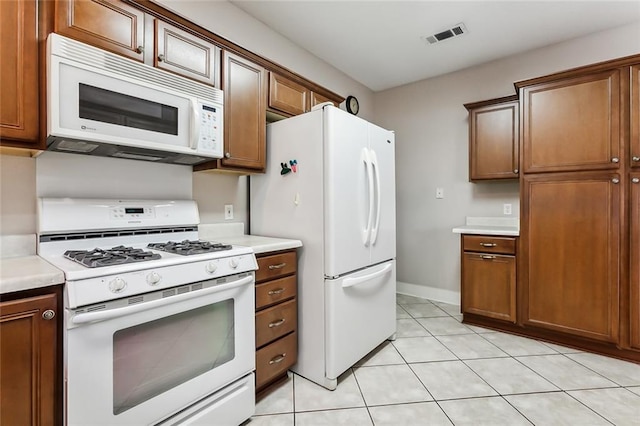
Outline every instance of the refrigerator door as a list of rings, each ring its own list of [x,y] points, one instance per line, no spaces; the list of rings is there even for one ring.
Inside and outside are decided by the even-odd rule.
[[[371,264],[382,262],[396,257],[396,247],[395,170],[395,137],[394,133],[370,123],[369,128],[369,140],[370,156],[373,164],[374,178],[374,220],[372,226],[371,245]]]
[[[326,338],[325,355],[326,375],[329,380],[335,379],[359,360],[396,332],[395,303],[396,280],[395,261],[389,261],[334,280],[325,280],[325,298]]]
[[[373,170],[369,160],[368,133],[369,123],[335,107],[324,107],[324,187],[325,259],[325,276],[334,277],[370,265],[370,228],[374,217],[373,204]]]

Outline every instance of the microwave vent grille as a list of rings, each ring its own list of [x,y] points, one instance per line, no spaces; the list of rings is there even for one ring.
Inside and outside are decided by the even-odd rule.
[[[175,90],[205,100],[223,104],[223,92],[216,88],[184,78],[120,56],[64,37],[57,34],[50,34],[51,53],[83,64],[103,68],[126,77],[135,79],[141,82],[146,82]]]

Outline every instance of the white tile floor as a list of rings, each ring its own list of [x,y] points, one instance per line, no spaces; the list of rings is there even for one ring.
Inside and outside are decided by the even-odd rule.
[[[477,327],[462,325],[459,307],[399,294],[397,298],[397,341],[384,343],[341,376],[336,391],[329,391],[295,374],[256,403],[256,414],[245,426],[362,425],[582,425],[640,425],[640,365]]]

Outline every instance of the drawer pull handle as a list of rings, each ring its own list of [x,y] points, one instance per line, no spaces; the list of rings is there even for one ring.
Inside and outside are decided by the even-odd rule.
[[[495,247],[498,245],[495,243],[480,243],[481,246],[486,247]]]
[[[271,328],[277,327],[281,325],[285,322],[285,319],[283,318],[272,322],[268,324],[268,327]]]
[[[496,259],[496,256],[488,255],[483,255],[480,257],[484,260],[491,260]]]
[[[269,267],[268,267],[270,270],[281,269],[285,267],[286,265],[286,263],[284,262],[279,264],[273,265],[269,265]]]
[[[277,295],[281,294],[286,290],[283,288],[277,288],[279,289],[270,290],[268,293],[268,295]]]
[[[286,353],[282,353],[282,354],[277,355],[274,357],[269,361],[269,365],[271,365],[276,364],[281,362],[285,359],[286,355]]]

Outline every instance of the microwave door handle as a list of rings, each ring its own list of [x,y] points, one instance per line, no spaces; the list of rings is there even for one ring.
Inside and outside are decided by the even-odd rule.
[[[190,148],[197,151],[199,137],[198,126],[199,113],[198,106],[198,101],[195,99],[191,99],[190,104],[191,102],[190,127]]]
[[[251,283],[255,278],[251,275],[235,281],[219,285],[203,290],[191,292],[143,303],[136,304],[111,310],[77,314],[70,320],[75,324],[83,324],[96,321],[102,321],[133,314],[179,302],[200,297],[235,288]]]

